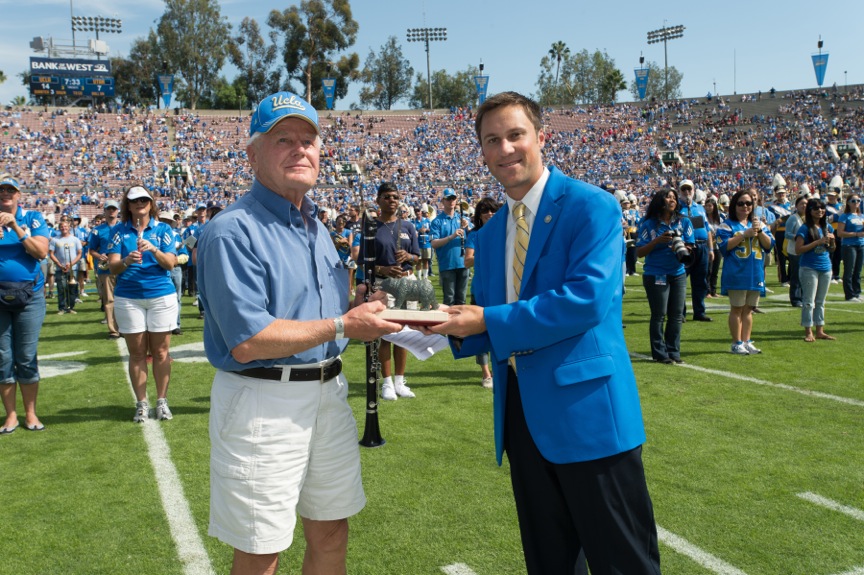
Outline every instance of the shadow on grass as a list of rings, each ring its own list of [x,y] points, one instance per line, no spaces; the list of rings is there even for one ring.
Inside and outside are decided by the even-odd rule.
[[[108,421],[131,422],[135,406],[131,399],[128,406],[109,405],[94,407],[67,409],[58,410],[51,415],[39,416],[46,426],[85,422],[90,421]],[[175,417],[185,415],[197,415],[209,413],[209,408],[171,404],[171,410]],[[150,405],[155,408],[155,401]]]

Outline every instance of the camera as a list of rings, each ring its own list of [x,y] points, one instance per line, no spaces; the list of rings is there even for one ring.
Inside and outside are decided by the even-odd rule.
[[[668,233],[672,238],[669,244],[670,249],[672,250],[679,262],[687,264],[691,262],[692,258],[692,255],[681,236],[680,231],[674,230],[670,230]]]

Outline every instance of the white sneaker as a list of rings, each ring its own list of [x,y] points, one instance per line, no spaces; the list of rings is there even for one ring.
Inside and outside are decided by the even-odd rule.
[[[391,383],[383,383],[381,390],[381,400],[394,401],[398,399],[394,385]]]
[[[166,398],[157,399],[157,403],[155,415],[155,419],[160,420],[170,420],[174,418],[170,410]]]
[[[415,393],[411,391],[411,390],[404,382],[401,384],[395,385],[395,390],[396,394],[400,397],[407,398],[412,398],[416,397]]]
[[[748,341],[743,343],[743,345],[750,355],[751,354],[759,354],[763,352],[760,349],[756,348],[752,341]]]
[[[143,423],[148,419],[149,415],[149,404],[146,400],[144,401],[138,401],[136,404],[136,409],[135,414],[133,418],[133,422],[139,423]]]
[[[830,283],[833,284],[839,284],[840,282],[840,281],[836,279],[832,279]]]
[[[492,389],[493,387],[493,380],[492,376],[487,378],[483,378],[481,384],[483,388],[488,389]]]
[[[739,344],[732,344],[731,349],[731,354],[742,355],[749,355],[750,353],[744,343]]]
[[[769,288],[766,287],[765,289],[766,293],[770,293],[772,294],[775,292]]]

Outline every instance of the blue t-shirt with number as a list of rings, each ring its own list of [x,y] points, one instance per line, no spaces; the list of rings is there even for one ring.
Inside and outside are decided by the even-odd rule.
[[[830,271],[832,268],[831,257],[830,253],[825,245],[820,245],[800,255],[799,266],[813,269],[817,271]],[[813,235],[810,234],[810,228],[806,224],[802,224],[796,235],[796,239],[799,237],[803,238],[804,245],[810,244],[814,241],[823,237],[823,232],[818,226],[813,228]],[[834,233],[833,227],[828,223],[827,228],[827,233]]]
[[[724,259],[721,280],[721,295],[728,295],[729,290],[759,291],[761,295],[765,295],[764,257],[771,249],[775,241],[766,225],[762,229],[772,242],[767,249],[763,248],[758,237],[745,238],[736,246],[731,249],[727,248],[729,240],[738,235],[742,234],[753,226],[749,221],[739,222],[728,219],[716,230],[717,246]]]

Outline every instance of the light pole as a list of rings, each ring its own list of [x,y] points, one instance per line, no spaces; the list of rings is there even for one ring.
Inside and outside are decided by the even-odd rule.
[[[668,27],[664,24],[664,28],[647,32],[647,43],[652,44],[662,42],[664,43],[664,99],[669,99],[668,84],[668,58],[667,41],[683,37],[684,26],[680,25]]]
[[[74,31],[81,31],[86,32],[88,31],[95,32],[97,42],[99,39],[99,33],[114,33],[118,34],[122,32],[122,20],[114,18],[110,18],[99,16],[91,17],[71,16],[74,44]],[[101,58],[97,52],[97,58]]]
[[[427,76],[428,98],[428,106],[431,111],[433,109],[431,79],[430,56],[430,49],[429,45],[430,41],[447,41],[447,28],[431,28],[425,27],[423,28],[412,28],[407,30],[407,42],[425,42],[425,48],[427,59]]]

